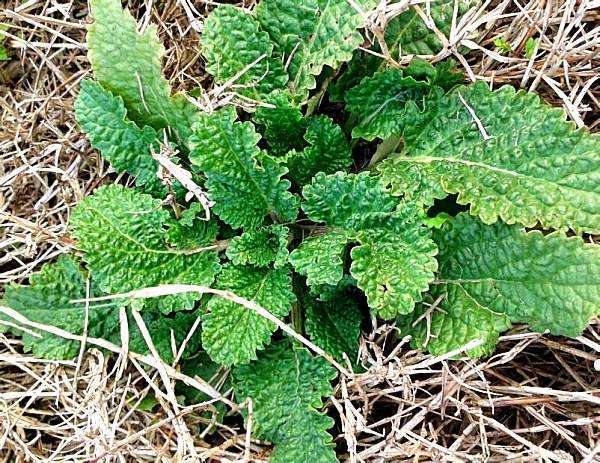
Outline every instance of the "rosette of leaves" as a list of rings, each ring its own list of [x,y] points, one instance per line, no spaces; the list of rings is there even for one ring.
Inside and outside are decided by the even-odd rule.
[[[290,325],[339,362],[355,362],[363,313],[397,322],[403,334],[411,334],[414,346],[439,354],[471,345],[466,354],[476,357],[492,353],[499,335],[517,322],[561,336],[577,336],[600,311],[599,250],[583,233],[600,233],[600,145],[598,137],[566,121],[563,112],[540,101],[538,97],[506,86],[493,90],[483,83],[460,85],[461,77],[450,61],[433,66],[419,60],[402,69],[388,69],[381,62],[351,62],[356,75],[335,76],[340,66],[358,53],[365,16],[342,0],[261,0],[253,10],[221,5],[211,12],[204,23],[201,52],[212,81],[258,106],[249,112],[228,105],[204,113],[182,94],[172,92],[161,68],[163,49],[154,26],[141,33],[118,0],[91,0],[92,23],[87,34],[94,79],[83,81],[75,105],[77,120],[91,143],[131,187],[108,183],[82,199],[72,212],[69,230],[78,252],[41,267],[27,285],[8,285],[0,309],[0,330],[23,336],[24,349],[46,358],[70,358],[78,354],[80,344],[43,332],[46,324],[65,331],[124,342],[121,322],[127,321],[130,350],[148,351],[131,311],[139,310],[162,360],[171,363],[176,357],[185,371],[230,373],[236,401],[253,400],[254,435],[275,445],[270,459],[285,462],[337,461],[330,430],[333,424],[324,407],[337,373],[329,362],[285,338],[279,326]],[[154,152],[165,147],[182,153],[172,160],[189,171],[214,203],[209,220],[195,198],[188,204],[159,182]],[[417,6],[399,16],[399,39],[434,54],[441,44],[417,38]],[[448,2],[432,2],[431,15],[440,31],[448,27]],[[159,286],[168,295],[136,291],[153,297],[130,299],[130,291]],[[23,330],[11,317],[32,321],[33,329]],[[268,320],[252,309],[258,305],[276,318]],[[468,210],[455,216],[457,205],[468,206]],[[366,10],[372,2],[355,2]],[[238,296],[254,304],[240,305]]]

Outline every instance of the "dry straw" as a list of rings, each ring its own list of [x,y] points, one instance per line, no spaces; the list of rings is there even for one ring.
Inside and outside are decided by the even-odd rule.
[[[348,462],[425,461],[600,462],[600,325],[596,320],[578,340],[566,340],[529,333],[518,326],[501,338],[497,355],[484,361],[450,360],[449,356],[435,357],[412,350],[393,325],[378,326],[374,320],[373,330],[361,340],[359,373],[348,372],[349,365],[338,365],[343,374],[328,405],[338,423],[335,440]],[[243,407],[252,417],[252,403],[239,404],[223,386],[227,371],[221,369],[211,378],[192,378],[158,359],[140,316],[134,318],[150,347],[150,355],[140,355],[103,341],[53,330],[63,337],[85,341],[79,357],[73,361],[44,361],[24,353],[19,339],[0,335],[0,461],[124,462],[129,461],[267,461],[270,445],[251,439],[252,420],[245,429],[239,416]],[[0,23],[11,27],[6,33],[13,59],[0,65],[0,284],[24,281],[39,265],[75,248],[66,228],[71,208],[100,184],[117,180],[77,128],[71,107],[80,80],[91,73],[85,54],[86,1],[8,0],[0,8]],[[598,129],[599,100],[600,22],[599,1],[503,0],[485,3],[455,23],[448,37],[439,37],[447,47],[439,55],[423,57],[433,62],[454,55],[470,78],[514,85],[540,93],[548,102],[564,107],[572,121]],[[175,88],[205,87],[207,97],[199,103],[204,107],[214,107],[233,100],[245,106],[252,104],[235,95],[235,85],[212,88],[204,76],[198,44],[204,14],[217,3],[208,1],[168,0],[158,2],[129,1],[142,26],[156,22],[167,48],[166,69]],[[390,2],[383,0],[373,12],[364,12],[369,25],[368,37],[377,42],[386,23],[413,3],[433,29],[426,0]],[[175,386],[182,383],[207,393],[205,401],[191,406],[180,406]],[[513,51],[502,54],[493,43],[501,37]],[[530,59],[522,54],[529,38],[537,39]],[[26,330],[35,325],[15,314],[14,323]],[[383,47],[383,58],[400,66],[409,58],[395,62]],[[228,415],[224,425],[216,419],[223,407]],[[173,346],[175,359],[185,345]]]

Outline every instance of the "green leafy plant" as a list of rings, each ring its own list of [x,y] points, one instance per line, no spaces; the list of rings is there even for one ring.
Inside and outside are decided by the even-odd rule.
[[[529,60],[530,59],[534,56],[539,45],[539,41],[531,37],[530,37],[526,40],[524,48],[524,57]]]
[[[512,53],[513,49],[509,42],[503,37],[499,37],[495,39],[494,39],[493,43],[502,54],[507,54]]]
[[[92,0],[88,47],[95,80],[83,80],[75,106],[78,124],[113,169],[136,179],[134,187],[106,184],[81,201],[72,214],[70,225],[79,252],[44,266],[26,286],[8,286],[2,303],[33,321],[80,333],[88,325],[90,335],[121,343],[120,317],[140,311],[160,355],[169,363],[176,357],[174,349],[200,317],[201,323],[180,358],[185,371],[215,372],[222,367],[231,368],[230,380],[239,403],[249,397],[253,402],[254,434],[275,444],[272,462],[337,461],[329,430],[335,423],[322,409],[342,365],[356,365],[361,325],[370,315],[395,322],[417,347],[439,354],[456,350],[473,357],[492,354],[500,334],[518,322],[556,335],[577,336],[600,311],[600,250],[584,241],[583,233],[600,233],[600,138],[566,121],[562,111],[542,103],[537,96],[505,86],[492,91],[484,82],[465,84],[450,60],[434,66],[416,59],[403,69],[388,67],[384,61],[363,65],[361,28],[371,1],[357,1],[355,10],[344,0],[261,0],[252,12],[228,5],[215,8],[205,20],[201,46],[206,68],[217,86],[243,100],[245,111],[217,102],[217,109],[202,111],[184,93],[173,94],[160,68],[163,51],[154,26],[139,34],[134,19],[114,0]],[[401,14],[384,35],[399,50],[406,37],[420,37],[413,52],[434,53],[443,45],[426,31],[420,8]],[[25,348],[44,358],[67,358],[76,355],[79,346],[35,329],[23,333],[4,310],[0,328],[23,335]],[[448,30],[453,12],[446,2],[431,7],[437,29]],[[131,291],[170,284],[164,296],[131,297]],[[146,352],[144,337],[130,323],[130,349]],[[165,159],[188,175],[172,178],[165,171]],[[102,295],[122,296],[87,305],[80,301]],[[289,339],[287,324],[311,343]],[[472,5],[458,2],[461,15]],[[211,296],[197,287],[216,287]],[[199,191],[211,201],[198,203]]]

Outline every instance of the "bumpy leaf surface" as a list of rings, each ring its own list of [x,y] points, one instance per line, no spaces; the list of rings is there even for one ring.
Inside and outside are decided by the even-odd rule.
[[[83,334],[85,321],[85,307],[83,303],[71,303],[70,301],[86,298],[86,277],[78,264],[70,256],[61,256],[56,262],[42,266],[41,271],[31,276],[29,286],[7,285],[1,304],[13,309],[34,322],[56,327],[78,335]],[[38,336],[2,324],[2,320],[10,321],[9,317],[0,315],[0,331],[9,330],[22,336],[25,351],[32,351],[35,356],[52,359],[70,359],[77,355],[79,348],[79,343],[54,336],[45,332],[33,330]],[[103,304],[102,308],[89,307],[89,336],[102,336],[118,329],[118,308],[113,304]],[[97,295],[94,291],[89,296]]]
[[[93,24],[89,26],[87,40],[90,61],[96,78],[104,88],[123,99],[130,118],[140,125],[148,125],[157,130],[167,128],[174,131],[173,136],[184,145],[191,131],[191,125],[196,113],[195,108],[181,95],[172,96],[169,85],[162,73],[161,64],[164,48],[158,39],[156,27],[152,24],[142,33],[138,33],[136,21],[128,12],[123,10],[119,0],[90,0]]]
[[[271,336],[276,328],[274,324],[255,312],[223,298],[213,297],[208,304],[209,312],[203,318],[202,342],[205,349],[214,361],[224,365],[242,364],[256,359],[256,351],[262,349],[270,343]],[[274,269],[227,265],[218,278],[218,287],[255,302],[279,318],[283,318],[288,314],[295,299],[292,289],[291,277],[286,269]]]
[[[435,294],[447,293],[447,299],[440,305],[444,311],[434,312],[432,319],[432,333],[437,336],[429,341],[428,348],[437,353],[450,350],[480,336],[487,342],[473,356],[491,352],[498,334],[508,327],[508,322],[527,323],[533,330],[574,337],[580,335],[592,317],[600,314],[600,251],[597,246],[584,243],[580,237],[566,237],[558,232],[545,236],[537,231],[525,233],[520,227],[506,225],[500,222],[488,227],[464,212],[435,233],[440,251],[440,286]],[[417,344],[424,344],[424,330],[421,325],[417,330]]]
[[[197,317],[197,313],[181,312],[175,313],[170,318],[161,313],[154,311],[144,311],[140,313],[150,334],[155,348],[162,360],[170,364],[174,359],[184,340],[188,335]],[[128,315],[129,349],[134,352],[145,354],[150,352],[148,346],[132,316]],[[196,354],[200,348],[200,330],[198,326],[187,342],[181,358],[186,359]],[[115,344],[120,345],[119,327],[120,323],[117,318],[117,328],[113,334]],[[174,347],[176,351],[172,352]]]
[[[340,172],[332,175],[317,174],[309,185],[305,186],[303,190],[304,201],[302,208],[310,219],[316,222],[324,222],[333,227],[347,227],[349,223],[354,223],[370,213],[383,213],[393,211],[398,202],[383,186],[381,182],[377,177],[371,176],[366,172],[354,175]]]
[[[79,265],[72,257],[63,255],[54,263],[44,265],[39,273],[33,275],[28,286],[11,285],[7,287],[1,303],[17,311],[31,321],[62,329],[73,334],[82,334],[85,326],[85,304],[70,301],[86,299],[86,277]],[[178,313],[170,318],[158,313],[143,311],[142,317],[151,335],[154,345],[162,359],[169,363],[174,359],[171,338],[173,333],[176,349],[180,346],[196,319],[196,314]],[[12,328],[7,328],[17,334],[22,335],[25,351],[31,350],[35,356],[52,359],[70,359],[76,356],[80,347],[80,343],[54,336],[46,332],[33,330],[37,335],[30,334],[31,331],[22,331]],[[120,346],[121,342],[119,311],[120,301],[91,303],[88,308],[88,336],[106,339]],[[144,354],[150,351],[132,316],[128,314],[129,349],[134,352]],[[182,356],[184,358],[196,351],[200,345],[199,330],[188,341]],[[91,283],[89,297],[99,296],[104,294],[95,290]],[[6,328],[1,322],[0,316],[0,331]]]
[[[350,148],[340,127],[329,118],[325,116],[316,116],[310,120],[304,137],[310,146],[299,152],[295,151],[289,152],[286,164],[289,170],[289,176],[296,182],[301,185],[307,184],[316,173],[321,172],[332,174],[338,171],[347,170],[352,164],[352,157]]]
[[[437,253],[437,249],[430,236],[430,231],[418,223],[411,221],[405,224],[401,230],[365,231],[359,234],[360,245],[351,250],[352,263],[350,272],[366,295],[369,306],[382,318],[389,319],[399,314],[405,314],[413,311],[415,303],[422,299],[421,293],[427,290],[437,268],[437,262],[434,257]]]
[[[84,259],[87,263],[94,279],[102,291],[112,294],[164,284],[189,284],[210,285],[220,267],[217,253],[213,251],[194,251],[169,246],[166,241],[166,226],[171,219],[167,210],[162,209],[160,201],[134,190],[115,185],[100,187],[93,195],[86,198],[78,205],[71,218],[73,233],[78,241],[78,248],[85,253]],[[164,313],[191,308],[198,295],[190,293],[176,296],[168,296],[155,300],[147,300],[145,305],[155,305]],[[214,244],[216,229],[209,227],[201,245],[206,246]]]
[[[425,99],[432,92],[448,91],[457,86],[463,80],[463,75],[456,70],[456,63],[451,60],[433,66],[426,61],[414,59],[405,69],[390,69],[372,73],[364,78],[345,94],[346,107],[351,113],[355,127],[352,132],[353,137],[359,137],[370,140],[377,138],[385,139],[391,136],[402,134],[407,111],[421,110]]]
[[[247,397],[251,397],[253,402],[254,433],[257,438],[269,440],[276,445],[270,461],[278,463],[288,462],[301,463],[317,462],[328,463],[337,462],[328,430],[333,424],[333,420],[317,410],[323,407],[322,397],[331,395],[333,391],[330,383],[336,376],[336,372],[323,358],[314,358],[306,349],[294,346],[287,339],[273,344],[259,356],[258,360],[249,365],[236,368],[233,373],[236,395],[240,401]]]
[[[357,86],[364,77],[372,76],[380,67],[383,61],[378,56],[359,50],[355,51],[352,59],[341,73],[328,87],[328,96],[330,101],[335,102],[344,102],[347,94],[349,90]]]
[[[291,182],[280,179],[288,170],[260,151],[257,145],[260,138],[250,122],[236,122],[235,108],[227,107],[210,114],[202,114],[194,128],[194,134],[190,139],[191,151],[190,160],[206,174],[206,186],[215,204],[213,208],[220,218],[234,228],[255,228],[262,225],[266,215],[277,221],[287,222],[296,219],[298,200],[288,190]]]
[[[336,296],[324,301],[312,299],[305,304],[305,329],[311,340],[331,355],[341,360],[345,352],[351,361],[356,360],[362,315],[354,298],[342,291],[337,291]]]
[[[364,78],[359,85],[348,92],[346,96],[347,109],[360,120],[352,131],[352,136],[356,138],[360,137],[370,140],[378,137],[384,139],[390,136],[399,134],[399,123],[402,119],[406,111],[408,102],[419,102],[430,92],[430,85],[426,82],[418,81],[411,77],[405,77],[404,72],[396,68],[376,73],[371,77]]]
[[[266,101],[271,107],[263,106],[258,107],[253,117],[253,121],[263,127],[262,133],[270,148],[269,153],[274,155],[281,156],[294,149],[299,151],[303,149],[304,145],[304,141],[303,136],[306,129],[306,119],[304,119],[299,107],[291,102],[291,96],[289,92],[275,91],[266,98]]]
[[[211,12],[204,24],[202,40],[202,51],[206,61],[206,70],[215,77],[216,83],[223,84],[235,78],[235,91],[246,96],[259,99],[274,90],[284,88],[288,78],[281,61],[272,57],[273,43],[266,32],[259,30],[259,25],[255,18],[241,9],[232,6],[222,5]]]
[[[298,95],[301,100],[305,99],[309,90],[315,88],[315,77],[321,73],[323,66],[327,65],[335,69],[343,62],[350,60],[353,52],[361,43],[363,39],[357,29],[363,26],[363,16],[344,0],[262,0],[256,10],[257,18],[263,29],[267,31],[276,45],[276,49],[289,63],[288,69],[290,77],[289,86],[293,94]],[[358,0],[358,4],[366,3]]]
[[[216,237],[218,232],[217,222],[205,220],[205,212],[202,205],[198,202],[193,202],[189,208],[182,212],[179,219],[171,218],[166,223],[168,227],[165,236],[167,243],[172,247],[182,249],[196,249],[217,244],[210,241]]]
[[[437,96],[428,100],[424,112],[410,111],[404,121],[404,133],[407,155],[397,156],[382,163],[380,169],[386,182],[391,184],[393,191],[430,204],[432,199],[444,197],[448,193],[458,193],[458,203],[471,205],[471,212],[486,223],[494,223],[499,217],[506,222],[533,226],[539,221],[546,228],[571,228],[577,231],[600,232],[600,141],[600,137],[575,128],[572,123],[565,122],[564,112],[541,103],[538,96],[515,90],[507,85],[492,93],[483,81],[467,87],[459,87],[447,96]]]
[[[300,273],[310,275],[313,284],[325,283],[334,284],[341,278],[342,265],[331,257],[339,256],[345,243],[352,240],[360,244],[351,250],[352,264],[350,270],[359,288],[365,292],[370,307],[378,314],[385,318],[408,313],[414,309],[414,303],[421,300],[421,292],[426,290],[433,279],[437,264],[434,257],[438,250],[431,238],[431,231],[423,226],[422,210],[414,204],[398,203],[376,178],[364,173],[358,175],[338,173],[334,175],[317,174],[311,183],[303,189],[305,201],[302,207],[310,219],[317,222],[325,222],[337,233],[343,232],[347,241],[339,240],[326,256],[322,250],[324,246],[305,241],[291,254],[290,259]],[[325,265],[320,263],[328,260]]]
[[[437,297],[442,296],[445,300],[439,309],[430,316],[429,325],[425,313],[428,307],[420,307],[411,315],[400,319],[399,326],[402,334],[413,334],[412,342],[414,346],[428,350],[435,355],[441,355],[453,350],[461,348],[471,341],[479,340],[483,343],[466,351],[468,355],[475,358],[490,354],[494,351],[500,333],[511,327],[509,319],[505,314],[495,312],[486,307],[481,305],[460,287],[454,285],[433,289],[432,294]]]
[[[289,254],[287,249],[289,228],[279,225],[271,226],[245,232],[241,235],[232,239],[227,249],[226,254],[229,259],[236,265],[241,265],[250,264],[261,267],[267,266],[273,263],[276,268],[283,267],[287,262]]]
[[[89,136],[92,146],[101,151],[102,155],[113,167],[118,172],[126,172],[136,178],[136,183],[141,185],[151,182],[157,177],[158,164],[153,158],[150,149],[159,150],[159,146],[156,131],[149,126],[139,127],[133,122],[126,118],[127,113],[122,98],[113,95],[96,82],[91,80],[84,80],[81,84],[81,88],[74,105],[76,118],[83,131]]]
[[[413,6],[409,10],[392,19],[386,30],[385,36],[387,45],[393,57],[396,58],[400,55],[434,55],[441,51],[443,46],[435,31],[428,27]],[[429,3],[419,5],[424,13],[427,14],[427,7],[437,29],[447,38],[449,37],[454,9],[457,8],[457,20],[479,2],[471,0],[460,0],[456,2],[452,0],[434,0]]]
[[[342,279],[344,271],[344,265],[343,256],[346,245],[351,241],[354,233],[350,231],[342,230],[344,231],[334,231],[323,234],[310,237],[304,240],[290,255],[290,262],[298,273],[307,277],[307,284],[310,286],[324,284],[334,285]]]

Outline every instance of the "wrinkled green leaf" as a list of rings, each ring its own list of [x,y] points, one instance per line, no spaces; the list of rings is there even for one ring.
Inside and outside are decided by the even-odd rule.
[[[164,78],[161,67],[161,61],[164,54],[164,48],[158,39],[156,26],[150,25],[143,33],[139,33],[136,22],[129,12],[122,9],[120,0],[90,0],[91,14],[94,21],[88,28],[87,41],[89,52],[89,58],[96,80],[107,90],[123,99],[130,119],[140,125],[148,125],[157,130],[168,129],[180,144],[185,145],[191,130],[191,126],[197,112],[193,105],[182,95],[172,96],[168,81]]]
[[[259,150],[257,144],[260,138],[250,122],[236,122],[236,114],[233,107],[225,107],[211,114],[202,114],[194,128],[194,134],[190,139],[191,151],[190,160],[202,170],[206,176],[206,186],[215,204],[213,208],[220,218],[234,228],[256,228],[262,225],[267,215],[276,221],[286,222],[296,219],[298,201],[288,190],[290,182],[281,178],[287,170]]]
[[[348,169],[352,164],[352,157],[350,148],[340,127],[329,118],[325,116],[317,116],[309,120],[307,129],[304,137],[309,146],[300,151],[292,151],[288,154],[286,164],[289,170],[289,176],[297,183],[301,185],[308,183],[313,176],[320,171],[329,174]]]
[[[220,267],[217,253],[211,250],[195,251],[176,247],[166,241],[167,227],[171,220],[168,211],[161,207],[161,202],[148,195],[117,185],[100,187],[93,195],[87,197],[77,206],[71,218],[71,226],[94,280],[101,290],[109,294],[120,293],[165,284],[186,284],[211,285]],[[144,301],[144,305],[154,307],[165,313],[192,308],[199,296],[193,292]],[[216,229],[207,228],[205,238],[200,241],[201,247],[214,244]]]
[[[242,265],[249,264],[261,267],[267,266],[273,263],[276,268],[283,267],[287,262],[289,254],[287,249],[289,228],[279,225],[275,225],[245,232],[239,236],[232,239],[227,249],[226,254],[229,259],[236,265]]]
[[[538,231],[525,232],[518,226],[511,226],[498,222],[490,227],[464,212],[435,233],[440,252],[440,270],[434,296],[445,295],[439,309],[432,314],[430,332],[432,336],[428,340],[424,319],[412,329],[417,346],[426,346],[433,354],[440,354],[462,346],[474,339],[481,339],[484,344],[469,352],[473,356],[487,355],[493,351],[499,334],[513,323],[526,323],[534,330],[542,332],[548,329],[553,335],[579,336],[592,317],[600,315],[600,252],[597,246],[584,243],[580,237],[566,237],[558,231],[545,236]]]
[[[314,89],[316,85],[315,76],[319,75],[325,65],[335,69],[342,63],[351,59],[353,51],[364,41],[358,30],[363,26],[364,17],[344,0],[261,0],[256,10],[256,16],[263,29],[267,31],[276,46],[275,50],[289,63],[288,68],[290,77],[289,88],[301,100],[305,100],[310,90]],[[358,0],[357,4],[364,4]]]
[[[379,168],[385,182],[391,184],[393,192],[428,204],[451,193],[458,193],[457,202],[470,205],[471,212],[486,223],[494,223],[499,217],[506,222],[533,226],[539,221],[543,227],[559,229],[571,228],[577,231],[600,232],[600,158],[597,154],[600,148],[600,138],[568,123],[562,110],[550,107],[540,101],[538,96],[505,86],[495,91],[490,91],[485,83],[479,82],[470,86],[456,88],[448,97],[439,95],[428,100],[424,112],[412,111],[404,120],[405,155],[400,155],[383,162]]]
[[[215,362],[225,365],[243,364],[256,359],[256,351],[264,349],[270,342],[272,333],[277,329],[275,325],[257,313],[231,301],[218,297],[213,297],[208,304],[209,312],[203,318],[202,344],[206,351]],[[288,314],[295,299],[289,273],[284,269],[275,269],[228,265],[224,267],[217,281],[218,288],[230,291],[239,296],[255,302],[278,318],[283,318]]]
[[[217,84],[223,84],[234,79],[234,90],[243,95],[259,99],[267,95],[274,90],[284,88],[288,78],[283,68],[282,62],[272,56],[273,44],[266,32],[259,30],[259,25],[255,18],[239,8],[227,5],[221,5],[210,13],[204,24],[202,39],[202,52],[206,60],[206,71],[213,75]]]
[[[330,382],[337,376],[337,372],[324,359],[313,357],[306,349],[292,345],[287,339],[273,344],[259,356],[258,360],[249,365],[238,367],[234,370],[234,386],[237,398],[241,401],[250,396],[253,402],[253,433],[257,438],[271,441],[276,445],[269,461],[277,463],[289,462],[300,463],[318,462],[327,463],[337,462],[332,443],[332,439],[327,430],[333,426],[333,420],[319,411],[323,406],[322,397],[331,395],[333,391]]]

